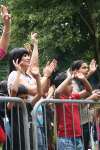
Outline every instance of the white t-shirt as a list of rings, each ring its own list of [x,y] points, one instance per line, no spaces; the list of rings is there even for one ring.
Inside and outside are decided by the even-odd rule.
[[[27,84],[31,86],[34,85],[36,85],[36,80],[32,77],[28,75],[24,74],[21,74],[20,77],[20,82],[22,80]],[[13,87],[13,82],[16,80],[17,72],[18,71],[12,71],[8,77],[8,86],[7,84],[9,94],[10,96],[10,92],[12,85]],[[30,103],[32,102],[33,98],[33,96],[29,95],[28,96],[27,102]]]

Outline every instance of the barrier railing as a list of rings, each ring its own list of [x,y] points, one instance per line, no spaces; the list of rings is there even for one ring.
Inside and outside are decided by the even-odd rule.
[[[1,145],[3,150],[30,150],[30,143],[29,128],[28,119],[28,115],[26,107],[26,105],[23,101],[22,99],[15,97],[10,97],[0,96],[0,128],[2,132],[2,136],[0,140],[0,145]],[[13,108],[9,109],[7,107],[8,103],[10,103],[12,107]]]
[[[39,149],[48,150],[61,150],[59,149],[67,150],[68,148],[69,147],[73,145],[73,150],[77,150],[79,145],[80,149],[81,150],[89,150],[87,149],[95,150],[99,150],[100,148],[100,132],[100,123],[99,116],[100,114],[97,114],[98,111],[100,106],[100,101],[86,100],[67,100],[47,99],[43,99],[36,103],[32,112],[32,116],[34,132],[33,131],[34,137],[33,135],[34,143],[34,150],[41,150]],[[64,147],[61,148],[61,138],[65,139],[66,137],[65,143],[67,143],[67,148],[64,149]],[[81,131],[81,135],[78,135],[77,127],[77,123],[80,124]],[[51,122],[47,120],[51,117],[52,116]],[[85,133],[86,129],[88,129],[88,133]],[[68,144],[71,140],[72,144],[72,145]],[[49,108],[51,109],[50,113],[48,113]],[[77,116],[80,121],[80,123],[78,119],[78,122],[77,120]],[[84,116],[86,121],[82,118]],[[77,106],[79,108],[79,112],[77,108]],[[49,138],[52,137],[52,140]],[[85,117],[83,114],[85,113]],[[68,127],[71,126],[70,128]],[[78,146],[77,143],[79,144]]]

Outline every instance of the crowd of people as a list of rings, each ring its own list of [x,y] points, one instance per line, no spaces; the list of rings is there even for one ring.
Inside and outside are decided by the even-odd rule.
[[[0,82],[0,95],[5,96],[16,97],[20,97],[26,104],[27,110],[30,119],[31,117],[31,113],[36,102],[40,101],[42,99],[48,99],[53,98],[62,100],[67,99],[72,99],[74,102],[74,99],[81,100],[79,99],[92,100],[96,101],[100,99],[100,84],[96,85],[93,81],[92,85],[90,81],[91,76],[95,77],[94,75],[98,68],[95,58],[89,64],[83,60],[77,60],[72,63],[69,68],[62,72],[56,70],[57,66],[57,60],[53,59],[52,61],[48,61],[42,72],[40,72],[39,59],[38,42],[37,33],[31,33],[30,37],[31,41],[30,45],[25,45],[19,49],[18,47],[10,50],[9,55],[9,74],[7,80]],[[64,103],[65,111],[64,113],[62,105],[57,105],[55,109],[57,113],[57,140],[58,150],[75,150],[75,145],[77,150],[88,150],[90,142],[90,134],[89,129],[91,122],[88,118],[87,111],[90,105],[86,105],[82,107],[81,111],[79,111],[79,105],[75,103],[72,104],[68,103]],[[21,149],[23,150],[25,149],[25,145],[23,121],[22,111],[21,106],[18,115],[17,107],[15,103],[8,103],[7,105],[9,124],[11,127],[11,117],[10,113],[13,108],[13,150],[19,150],[19,139],[18,141],[19,133],[19,128],[21,132]],[[7,52],[10,36],[11,21],[11,17],[6,6],[1,6],[1,13],[3,21],[4,26],[2,35],[0,39],[0,59],[3,59]],[[3,149],[5,149],[5,132],[3,120],[4,115],[3,111],[3,107],[0,103],[0,142],[3,143]],[[43,134],[40,128],[39,131],[39,150],[46,150],[46,148],[43,139]],[[42,105],[39,109],[40,118],[42,117],[38,122],[43,125],[43,107],[42,109]],[[99,108],[95,111],[97,112],[96,116],[92,113],[93,116],[95,116],[95,119],[100,117]],[[100,134],[100,127],[97,126],[95,132]],[[17,127],[19,123],[18,116],[20,114],[20,127]],[[96,136],[97,140],[100,142],[100,136]],[[9,142],[7,143],[8,149],[10,149]],[[82,135],[84,139],[84,145],[83,147]],[[31,143],[34,139],[30,139]],[[89,114],[91,117],[91,110]],[[72,106],[73,108],[73,115],[72,112]],[[74,125],[74,132],[73,129],[73,123]],[[100,149],[99,143],[98,150]],[[64,115],[66,119],[64,121]],[[82,119],[79,119],[81,115]],[[50,118],[52,115],[49,114]],[[66,132],[65,129],[65,124],[66,126]],[[83,131],[83,136],[82,134]],[[32,145],[31,148],[32,150]]]

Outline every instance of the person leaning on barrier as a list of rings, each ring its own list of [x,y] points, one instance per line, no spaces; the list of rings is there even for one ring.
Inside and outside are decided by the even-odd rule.
[[[7,52],[8,47],[9,43],[10,35],[10,28],[11,20],[11,16],[8,12],[8,10],[6,6],[1,5],[1,14],[4,26],[3,28],[3,32],[0,38],[0,60],[3,59]]]
[[[32,32],[31,37],[32,41],[34,45],[34,49],[31,56],[30,55],[28,51],[24,48],[17,48],[13,49],[10,53],[9,64],[10,62],[10,74],[8,78],[8,88],[9,96],[19,96],[20,98],[20,95],[16,95],[18,94],[18,90],[20,85],[23,86],[24,90],[28,90],[27,91],[26,95],[22,93],[21,92],[21,97],[23,95],[28,98],[27,99],[23,98],[23,99],[26,103],[26,105],[30,105],[32,107],[40,98],[45,91],[47,86],[48,80],[54,70],[56,65],[56,61],[54,59],[51,63],[47,63],[46,67],[44,69],[43,73],[43,77],[40,76],[39,69],[38,50],[38,41],[36,38],[37,34],[35,33],[34,35]],[[14,106],[12,104],[8,104],[8,108],[10,108],[14,107],[16,113],[12,114],[14,115],[14,123],[15,126],[14,129],[16,128],[14,140],[14,150],[15,150],[15,147],[18,150],[19,143],[17,138],[18,138],[18,130],[17,123],[18,125],[17,114],[16,105]],[[24,136],[22,132],[23,124],[22,119],[20,119],[21,129],[21,138],[23,143],[21,143],[22,149],[24,149]],[[22,113],[20,111],[20,117],[22,117]],[[41,91],[41,87],[42,85],[42,89]]]
[[[63,109],[62,105],[59,105],[59,103],[56,107],[57,115],[57,124],[58,138],[57,140],[58,150],[62,149],[65,150],[75,150],[75,148],[78,149],[83,150],[83,145],[81,139],[82,134],[80,122],[80,116],[78,106],[79,108],[78,104],[74,104],[74,100],[73,101],[73,105],[72,105],[68,103],[64,104],[65,108],[65,113],[64,115],[63,112],[64,112]],[[84,84],[85,90],[83,90],[77,93],[73,93],[72,81],[72,77],[67,77],[66,72],[58,74],[58,75],[55,79],[55,84],[57,88],[55,91],[55,96],[56,98],[60,98],[61,100],[65,99],[76,99],[85,98],[83,97],[87,94],[85,93],[91,93],[92,89],[91,85],[89,83],[83,74],[76,72],[73,75],[73,77],[79,79]],[[66,127],[64,129],[64,116],[65,114],[66,121],[66,124],[65,122]],[[72,109],[73,107],[73,112],[75,113],[72,113]],[[74,125],[74,130],[73,128]],[[74,134],[75,132],[75,136]]]
[[[83,130],[83,138],[82,136],[84,143],[84,149],[87,150],[89,146],[90,142],[90,131],[91,119],[90,119],[93,113],[91,112],[93,111],[88,110],[88,105],[85,104],[84,106],[83,104],[80,110],[81,118],[81,123]],[[92,76],[93,76],[97,69],[97,64],[95,60],[96,59],[92,59],[92,60],[89,65],[83,60],[77,60],[72,63],[70,67],[70,73],[74,72],[76,71],[81,73],[88,79]],[[72,81],[73,85],[73,92],[79,92],[84,89],[84,86],[80,80],[76,79],[75,79]],[[90,95],[88,93],[85,98],[86,98]],[[92,85],[93,87],[93,84]]]
[[[37,87],[36,88],[36,83],[34,81],[34,77],[31,76],[34,76],[32,72],[34,71],[34,72],[38,71],[39,66],[38,65],[38,47],[37,45],[38,43],[35,37],[36,35],[37,34],[32,34],[32,39],[34,43],[34,49],[31,57],[31,61],[30,59],[29,52],[24,48],[17,48],[11,51],[10,54],[10,73],[12,70],[12,72],[9,77],[8,80],[8,90],[10,93],[10,90],[13,91],[13,96],[16,95],[18,90],[18,86],[19,82],[18,81],[20,78],[21,77],[21,78],[20,82],[24,85],[25,85],[28,90],[28,94],[32,95],[33,97],[36,93]],[[51,63],[47,63],[46,67],[44,69],[43,73],[43,77],[41,77],[41,81],[43,92],[45,92],[47,88],[47,86],[48,80],[54,70],[56,66],[56,60],[53,60]],[[26,65],[23,62],[23,61],[20,63],[22,56],[24,56],[25,53],[25,55],[24,59],[27,55],[28,57],[28,59],[26,58],[27,59],[26,62],[28,61],[28,65],[26,69],[26,74],[24,74],[23,68],[22,70],[21,67],[22,64],[22,67]],[[21,76],[23,75],[27,75],[25,76],[31,80],[32,78],[33,82],[33,86],[31,82],[31,86],[29,86],[29,83],[23,81],[26,81],[22,79],[24,79],[24,77],[22,78]],[[10,87],[9,83],[9,80],[13,81],[14,82],[14,80],[15,80],[15,83],[14,83],[11,82],[10,84],[13,84],[13,88],[9,90],[9,85]],[[15,76],[18,76],[16,80],[14,79],[16,78]],[[33,102],[34,103],[35,103],[34,99]],[[17,69],[18,71],[15,70]],[[33,77],[31,78],[28,77]],[[14,93],[15,91],[15,94]]]

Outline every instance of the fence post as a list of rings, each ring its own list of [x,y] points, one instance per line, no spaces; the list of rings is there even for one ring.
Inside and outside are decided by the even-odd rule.
[[[37,123],[37,110],[38,106],[37,103],[34,107],[32,113],[31,111],[32,119],[33,133],[33,138],[34,150],[38,150],[38,136]]]
[[[22,110],[23,114],[23,119],[24,129],[25,143],[25,150],[30,150],[30,141],[29,130],[28,117],[27,109],[25,103],[21,103]]]

